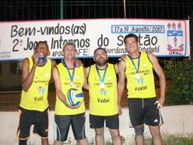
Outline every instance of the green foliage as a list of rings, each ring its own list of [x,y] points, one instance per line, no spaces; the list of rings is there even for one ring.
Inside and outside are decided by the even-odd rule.
[[[191,104],[193,101],[193,63],[186,58],[169,58],[171,59],[163,60],[164,70],[166,74],[167,82],[167,83],[166,104],[170,105],[174,105]]]
[[[125,137],[121,135],[120,138],[121,136],[121,143],[124,144],[126,143],[126,141]]]
[[[193,135],[181,136],[183,135],[164,135],[163,138],[163,144],[166,145],[193,145]],[[149,138],[145,138],[145,145],[152,145],[152,138],[148,137]]]

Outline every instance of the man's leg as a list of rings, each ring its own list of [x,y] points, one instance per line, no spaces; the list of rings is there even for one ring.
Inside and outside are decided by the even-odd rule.
[[[54,145],[62,145],[62,142],[60,141],[55,140],[54,143]]]
[[[42,112],[38,111],[33,111],[35,112],[34,117],[35,118],[34,123],[34,127],[33,132],[38,134],[41,138],[41,144],[44,145],[49,145],[48,140],[48,116],[49,110],[47,109]]]
[[[144,122],[144,99],[136,98],[138,99],[128,99],[129,114],[130,122],[132,126],[133,128],[134,126],[135,135],[135,139],[136,145],[144,145],[144,134],[143,136],[144,130],[144,124],[143,126]]]
[[[17,132],[17,135],[19,139],[19,145],[27,145],[27,141],[30,135],[30,131],[31,125],[33,122],[34,116],[33,111],[26,110],[22,108],[19,108],[18,112],[19,114],[19,124]]]
[[[135,139],[136,145],[144,145],[144,137],[143,132],[144,134],[144,125],[140,125],[142,126],[138,126],[134,128],[135,134]]]
[[[55,118],[55,136],[54,134],[55,138],[54,145],[62,145],[64,141],[68,140],[67,139],[68,134],[70,126],[71,118],[73,118],[69,115],[70,116],[66,115],[67,116],[63,115],[56,115],[54,116]]]
[[[41,141],[42,141],[42,145],[49,145],[48,140],[48,138],[42,138]]]
[[[80,141],[80,145],[88,145],[88,141],[86,137],[85,130],[85,122],[86,118],[85,117],[85,113],[83,113],[79,114],[73,115],[71,123],[74,136],[77,141]]]
[[[79,140],[80,141],[80,145],[89,145],[87,138]]]
[[[122,144],[121,141],[120,134],[118,129],[109,129],[112,139],[113,143],[113,145],[121,145]]]
[[[96,145],[104,145],[105,144],[104,139],[104,126],[103,128],[99,128],[95,129],[95,135]]]
[[[149,126],[150,132],[152,136],[152,141],[153,145],[162,145],[162,140],[160,130],[160,126]]]

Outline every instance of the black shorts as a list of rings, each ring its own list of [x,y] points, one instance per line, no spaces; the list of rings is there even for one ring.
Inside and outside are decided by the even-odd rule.
[[[55,136],[55,140],[63,142],[67,140],[69,129],[70,125],[71,125],[74,136],[76,140],[80,140],[86,138],[85,131],[85,113],[80,113],[82,114],[72,115],[55,115],[55,126],[56,124],[55,130],[56,128],[55,134],[56,132]]]
[[[89,117],[90,121],[90,128],[100,128],[104,127],[104,123],[106,120],[106,127],[107,127],[111,129],[118,129],[119,127],[119,116],[118,114],[110,116],[99,116],[91,115],[90,113]]]
[[[145,124],[153,126],[158,126],[162,124],[163,124],[163,120],[159,109],[157,109],[157,107],[155,103],[156,99],[157,98],[149,98],[145,99],[137,98],[129,98],[128,101],[129,111],[129,115],[132,127],[134,127],[142,125],[145,123]]]
[[[20,107],[18,111],[19,111],[19,124],[17,132],[17,135],[20,139],[25,140],[29,138],[30,134],[30,129],[32,125],[34,125],[33,132],[38,134],[43,138],[47,138],[48,136],[48,109],[42,112],[38,111],[27,110],[23,108]]]

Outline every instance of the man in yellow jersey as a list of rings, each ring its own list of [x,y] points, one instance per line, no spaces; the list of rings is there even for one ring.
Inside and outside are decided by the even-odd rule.
[[[64,57],[64,62],[61,63],[57,65],[58,66],[53,69],[53,78],[55,83],[56,93],[55,115],[56,132],[54,145],[62,145],[65,140],[66,142],[68,135],[70,125],[72,128],[75,139],[80,142],[81,145],[88,145],[88,143],[87,139],[85,135],[85,105],[84,101],[80,104],[73,106],[70,105],[67,100],[68,92],[71,89],[76,89],[80,91],[82,94],[82,87],[85,80],[84,71],[83,66],[77,67],[76,68],[75,61],[76,51],[75,44],[71,42],[69,42],[65,44],[63,48],[62,53]]]
[[[119,108],[119,113],[122,113],[120,104],[124,89],[125,85],[125,76],[127,80],[128,98],[129,115],[132,127],[134,127],[135,135],[135,140],[137,145],[144,145],[144,135],[143,137],[144,129],[144,124],[148,125],[152,138],[153,145],[161,145],[162,141],[160,131],[160,126],[163,122],[159,109],[163,106],[165,99],[165,95],[166,81],[164,73],[156,57],[152,53],[148,52],[143,52],[139,51],[139,46],[138,37],[134,34],[129,34],[125,36],[124,41],[126,48],[128,52],[128,56],[119,62],[119,80],[118,84]],[[153,69],[159,77],[160,83],[160,96],[156,98]]]
[[[48,88],[51,77],[51,73],[52,69],[55,65],[55,62],[50,60],[51,59],[47,59],[47,56],[50,55],[50,52],[46,41],[39,41],[34,49],[34,53],[31,58],[27,58],[23,60],[22,69],[22,89],[21,100],[19,106],[19,116],[20,114],[19,121],[19,126],[17,131],[17,135],[19,138],[19,145],[27,145],[27,139],[29,138],[31,125],[34,125],[34,129],[33,132],[39,134],[41,138],[42,142],[42,145],[48,145],[48,106],[49,108],[48,99]]]
[[[119,130],[119,125],[118,104],[117,82],[117,80],[116,75],[118,71],[118,67],[115,65],[108,63],[107,64],[108,58],[107,53],[105,49],[101,48],[97,48],[94,52],[94,58],[95,64],[90,66],[86,68],[86,76],[88,80],[88,85],[83,86],[89,90],[89,109],[90,117],[89,115],[90,123],[90,127],[95,129],[95,135],[96,145],[103,145],[105,144],[104,137],[104,122],[106,122],[106,125],[109,129],[109,131],[112,137],[113,143],[115,145],[121,145],[121,142]]]

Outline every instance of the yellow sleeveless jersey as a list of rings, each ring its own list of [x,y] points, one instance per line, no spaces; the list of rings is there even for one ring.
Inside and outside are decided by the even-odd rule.
[[[51,76],[51,68],[52,64],[50,59],[47,59],[47,63],[43,66],[39,67],[38,65],[36,68],[33,81],[30,87],[26,93],[23,89],[21,95],[21,99],[20,106],[25,109],[30,110],[44,111],[49,105],[48,102],[48,89],[49,83]],[[31,70],[33,65],[33,61],[32,58],[29,58],[29,69]]]
[[[141,57],[132,59],[129,56],[125,58],[126,70],[125,74],[126,74],[127,81],[128,97],[129,98],[151,98],[156,96],[155,90],[154,79],[152,64],[150,61],[146,52],[140,52],[140,56]],[[137,70],[138,68],[138,74],[137,72],[136,68]],[[133,59],[133,64],[132,62]],[[139,69],[138,67],[139,64]]]
[[[60,80],[62,92],[63,92],[66,97],[69,89],[74,88],[79,90],[79,92],[82,92],[82,88],[84,81],[84,71],[82,66],[78,67],[78,68],[76,67],[75,69],[73,81],[74,86],[71,86],[71,82],[70,77],[68,73],[68,71],[66,67],[65,68],[63,63],[61,63],[57,65],[57,68],[60,76]],[[79,114],[85,112],[85,105],[84,100],[78,109],[72,109],[68,107],[62,102],[60,100],[58,96],[56,96],[55,113],[57,115],[74,115]],[[72,70],[70,70],[70,71],[72,75]]]
[[[105,116],[109,116],[114,115],[118,113],[117,98],[117,82],[115,69],[113,64],[109,64],[108,62],[108,68],[107,66],[106,74],[104,80],[104,84],[105,85],[101,86],[100,81],[100,79],[97,72],[96,65],[91,65],[88,79],[89,83],[89,110],[90,114],[94,115]],[[100,75],[103,76],[105,71],[106,70],[99,70]]]

